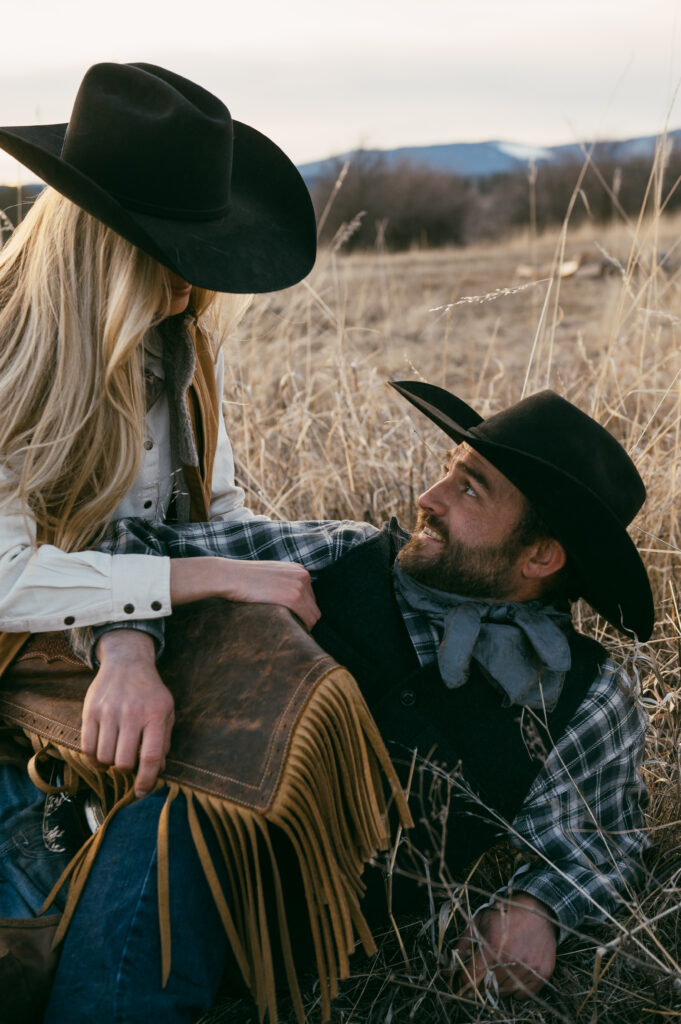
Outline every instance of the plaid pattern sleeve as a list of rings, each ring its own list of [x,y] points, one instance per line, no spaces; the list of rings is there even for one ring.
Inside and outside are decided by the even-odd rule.
[[[334,562],[352,547],[380,532],[368,523],[349,521],[280,521],[253,518],[240,521],[229,520],[171,525],[135,518],[124,518],[112,521],[96,548],[111,554],[139,554],[165,556],[173,558],[214,555],[247,560],[292,561],[304,565],[312,575]],[[95,653],[96,646],[103,633],[113,630],[134,628],[149,633],[154,639],[158,657],[162,653],[164,645],[164,620],[137,620],[71,630],[68,638],[76,654],[91,665],[97,665]]]
[[[507,889],[528,893],[549,906],[560,927],[560,939],[584,922],[608,919],[617,905],[631,896],[642,875],[641,854],[648,844],[644,828],[644,812],[648,797],[638,769],[643,757],[647,717],[631,692],[625,672],[608,661],[536,778],[512,826],[512,844],[530,860],[513,875]]]
[[[214,521],[206,523],[185,523],[177,526],[137,519],[122,519],[112,522],[97,548],[112,554],[135,553],[164,555],[174,558],[214,555],[245,560],[265,560],[299,562],[313,574],[338,560],[347,550],[380,532],[370,524],[351,521],[283,521],[252,519],[241,521]]]

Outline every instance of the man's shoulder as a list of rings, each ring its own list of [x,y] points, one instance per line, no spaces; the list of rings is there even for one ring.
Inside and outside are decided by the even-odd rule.
[[[578,630],[573,626],[570,633],[570,643],[573,659],[577,656],[596,661],[597,669],[587,694],[589,698],[596,699],[600,697],[606,698],[614,693],[618,693],[631,700],[641,691],[637,681],[639,674],[636,669],[635,651],[628,657],[626,663],[621,661],[598,640]]]
[[[592,638],[576,632],[580,645],[586,650],[585,640],[592,651],[598,648],[602,654],[598,668],[566,731],[593,734],[597,736],[605,734],[612,736],[642,734],[647,727],[648,719],[640,699],[640,688],[635,660],[622,665],[600,644]]]
[[[583,781],[596,777],[599,772],[606,771],[611,779],[628,778],[633,766],[638,766],[644,757],[645,741],[648,718],[638,696],[635,685],[624,667],[608,656],[572,716],[528,794],[528,799],[545,799],[547,787],[555,793],[562,791],[573,794],[576,778]],[[610,782],[606,791],[611,792]]]
[[[387,550],[389,550],[393,560],[399,551],[407,542],[410,538],[410,532],[401,526],[396,517],[392,516],[390,520],[383,523],[378,537],[382,538],[381,542],[385,545]]]
[[[363,533],[355,532],[351,543],[346,545],[340,553],[344,564],[365,562],[369,566],[377,569],[377,563],[381,563],[384,568],[390,568],[399,551],[409,539],[410,533],[401,526],[394,516],[390,521],[383,523],[380,529],[367,524],[360,524],[365,528]],[[342,528],[347,524],[339,523],[337,532],[341,534]],[[359,525],[351,522],[350,526],[355,527]]]
[[[569,631],[569,640],[572,662],[580,671],[587,672],[593,676],[600,674],[609,658],[608,651],[594,638],[578,631],[573,626]]]

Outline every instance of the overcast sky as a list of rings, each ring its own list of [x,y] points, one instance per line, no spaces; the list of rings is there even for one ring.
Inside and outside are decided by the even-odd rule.
[[[3,5],[3,46],[0,58],[0,125],[67,121],[80,79],[89,65],[100,60],[153,62],[188,76],[221,96],[236,117],[269,134],[299,163],[365,145],[375,147],[499,139],[538,145],[659,133],[668,118],[671,127],[681,127],[681,101],[673,101],[681,79],[681,0],[340,0],[113,0],[33,0],[27,5]],[[17,164],[0,161],[0,177],[17,180]]]

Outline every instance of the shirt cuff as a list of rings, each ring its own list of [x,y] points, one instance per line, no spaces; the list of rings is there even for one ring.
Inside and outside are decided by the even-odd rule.
[[[147,633],[154,641],[157,660],[162,655],[165,645],[165,619],[156,620],[139,620],[127,622],[111,623],[90,628],[82,632],[89,632],[89,646],[87,650],[90,666],[99,668],[99,660],[96,655],[97,645],[102,636],[108,632],[125,629],[131,629]]]
[[[170,592],[170,558],[160,557],[154,559],[154,573],[149,572],[149,555],[122,554],[112,556],[111,584],[112,600],[111,622],[130,624],[135,621],[168,617],[172,611]]]
[[[557,932],[557,943],[559,944],[570,935],[573,930],[578,927],[587,915],[590,902],[587,895],[580,893],[578,881],[562,877],[558,872],[549,870],[520,868],[513,876],[507,886],[494,895],[507,896],[511,893],[525,893],[545,904],[554,916]]]

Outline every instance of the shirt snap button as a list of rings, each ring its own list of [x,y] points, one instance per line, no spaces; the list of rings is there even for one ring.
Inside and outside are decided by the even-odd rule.
[[[144,509],[146,509],[151,508],[152,504],[152,500],[146,500],[143,505]]]
[[[131,614],[133,613],[135,609],[133,604],[129,603],[125,605],[123,609],[126,614]]]
[[[406,689],[401,692],[400,699],[403,706],[409,707],[414,705],[416,700],[416,696],[413,690]]]
[[[148,451],[152,449],[153,447],[153,443],[151,440],[147,439],[148,440],[145,440],[143,445],[144,449]]]
[[[65,616],[64,623],[65,625],[69,626],[73,625],[75,621],[75,617],[71,615],[70,615],[66,617]]]
[[[162,609],[162,603],[158,601],[153,601],[151,604],[151,609],[155,611],[158,611]]]

